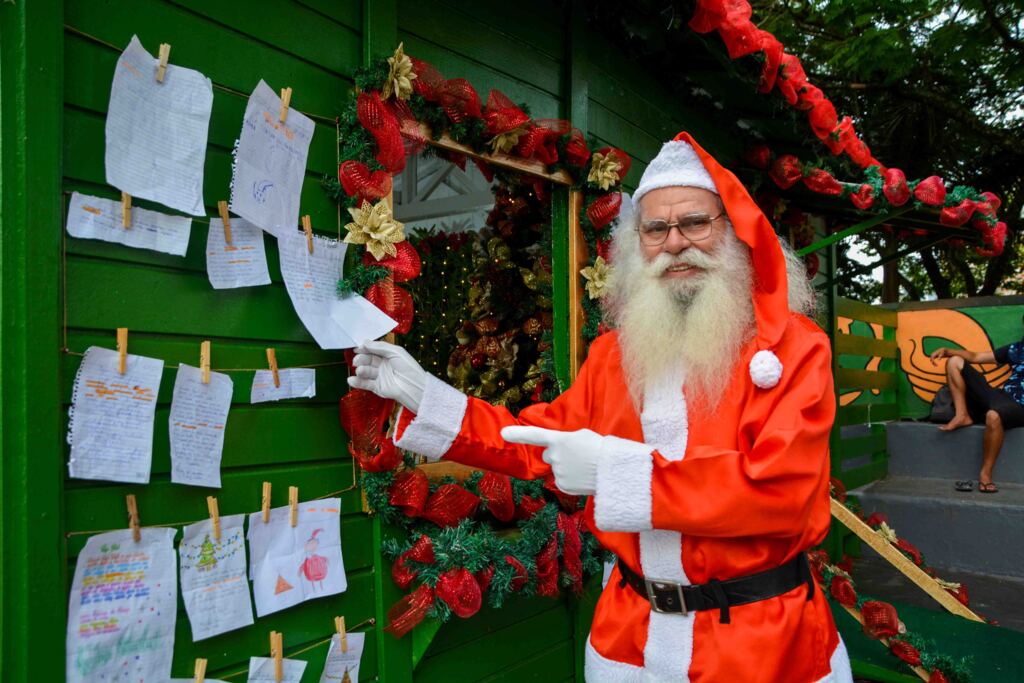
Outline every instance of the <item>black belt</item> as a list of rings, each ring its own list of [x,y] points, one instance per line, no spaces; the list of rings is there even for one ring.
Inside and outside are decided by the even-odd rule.
[[[661,613],[686,614],[693,611],[720,609],[720,623],[730,624],[729,608],[766,599],[784,594],[803,584],[808,585],[807,600],[812,599],[814,592],[814,582],[805,553],[801,552],[792,560],[776,568],[750,575],[722,581],[714,580],[698,585],[686,585],[665,581],[647,579],[635,572],[619,560],[618,565],[622,578],[619,586],[629,585],[642,597],[650,602],[652,610]]]

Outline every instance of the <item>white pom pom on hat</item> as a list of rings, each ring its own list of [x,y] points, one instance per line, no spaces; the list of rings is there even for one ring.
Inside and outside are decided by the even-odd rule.
[[[770,350],[759,350],[754,355],[749,364],[749,371],[751,379],[756,386],[763,389],[769,389],[775,387],[780,381],[784,367],[774,352]]]

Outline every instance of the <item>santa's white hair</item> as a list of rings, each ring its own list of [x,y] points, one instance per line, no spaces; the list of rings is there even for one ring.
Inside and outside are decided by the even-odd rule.
[[[657,377],[680,369],[684,372],[687,397],[692,409],[711,411],[718,404],[743,346],[756,334],[752,295],[754,275],[748,246],[739,240],[727,218],[727,229],[723,240],[710,254],[692,247],[676,255],[662,253],[649,263],[643,258],[636,229],[638,218],[630,198],[624,194],[621,213],[615,225],[611,253],[612,273],[602,305],[607,322],[617,327],[627,383],[635,406],[640,411],[645,388]],[[811,315],[815,302],[814,291],[807,279],[802,261],[783,240],[781,244],[786,257],[790,310]],[[698,279],[666,280],[660,277],[666,268],[681,263],[699,266],[705,271]]]

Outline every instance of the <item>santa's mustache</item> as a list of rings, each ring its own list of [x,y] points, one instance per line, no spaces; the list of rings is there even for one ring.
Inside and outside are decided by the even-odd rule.
[[[719,259],[714,255],[695,249],[689,249],[677,254],[672,254],[665,252],[661,253],[646,265],[646,269],[652,276],[657,277],[661,275],[670,268],[683,265],[698,267],[710,271],[719,265]]]

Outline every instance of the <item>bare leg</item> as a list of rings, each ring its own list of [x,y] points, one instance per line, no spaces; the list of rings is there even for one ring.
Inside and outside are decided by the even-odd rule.
[[[943,431],[952,431],[959,428],[972,425],[973,421],[968,412],[966,402],[966,385],[962,376],[962,371],[964,364],[964,359],[956,355],[947,359],[946,372],[955,411],[955,415],[950,422],[939,428]]]
[[[992,471],[1004,441],[1004,428],[999,414],[992,409],[986,412],[986,424],[983,439],[983,461],[979,475],[979,484],[992,484]]]

